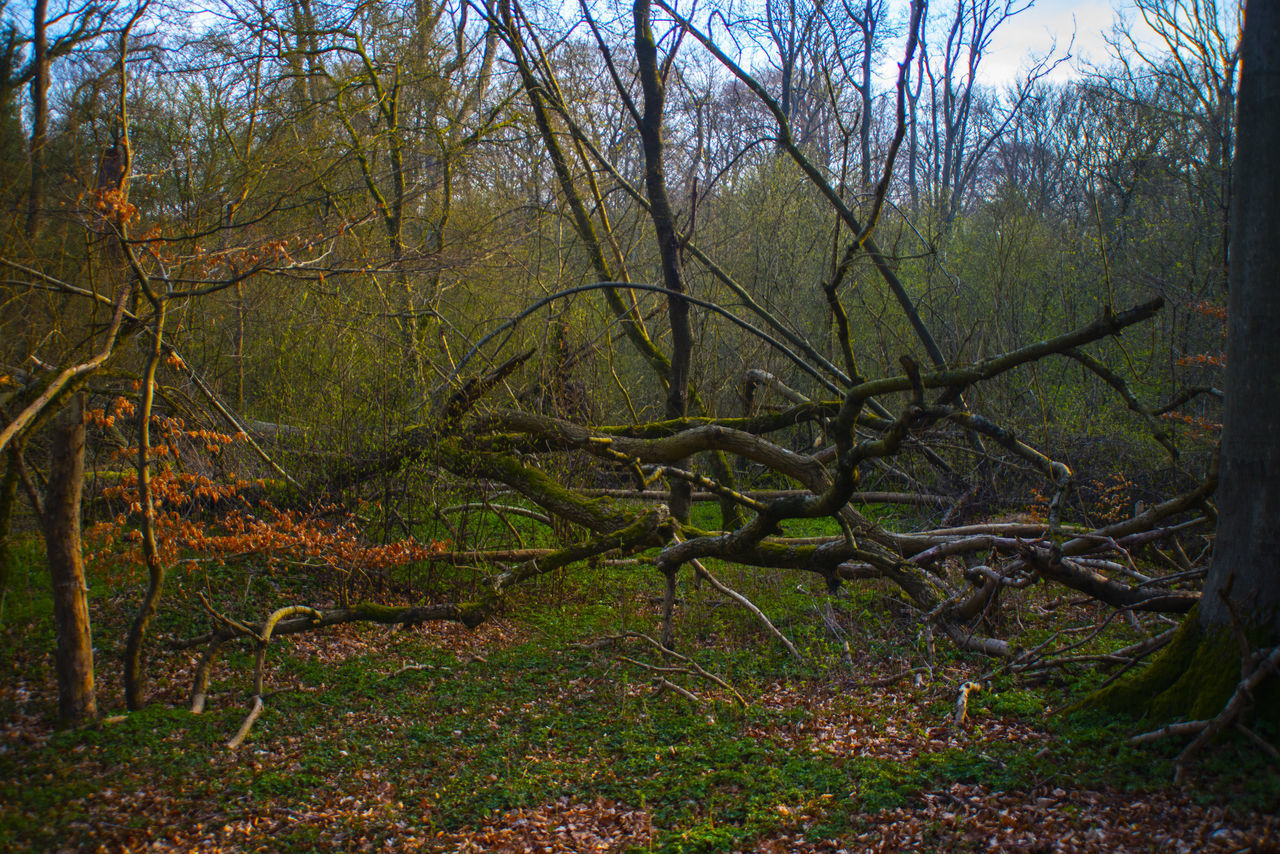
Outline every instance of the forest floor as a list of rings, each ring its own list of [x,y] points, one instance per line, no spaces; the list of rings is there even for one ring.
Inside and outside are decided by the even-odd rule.
[[[722,580],[749,594],[797,644],[805,659],[797,662],[745,611],[709,588],[681,590],[677,647],[731,689],[694,674],[649,668],[674,665],[640,638],[601,639],[657,631],[659,579],[636,567],[605,567],[547,579],[515,600],[502,617],[473,630],[442,622],[408,628],[356,625],[273,639],[268,655],[266,711],[238,750],[224,746],[246,718],[254,662],[248,644],[231,645],[215,671],[208,710],[193,716],[186,702],[198,650],[173,650],[165,642],[209,630],[196,593],[222,591],[215,603],[249,621],[283,604],[322,604],[323,587],[306,568],[202,565],[174,573],[156,629],[149,708],[124,716],[119,674],[124,632],[142,588],[137,570],[99,571],[91,581],[101,725],[58,732],[47,582],[34,540],[24,572],[12,580],[0,617],[0,851],[633,851],[708,852],[1019,851],[1280,851],[1280,769],[1243,740],[1228,740],[1202,756],[1181,785],[1172,782],[1172,760],[1182,744],[1128,745],[1142,723],[1056,712],[1108,674],[1067,667],[1016,677],[920,633],[895,596],[873,588],[831,601],[818,581],[720,566]],[[1087,640],[1108,614],[1067,591],[1042,589],[1007,612],[1022,637],[1064,646],[1086,639],[1077,656],[1117,647],[1163,626],[1114,620],[1096,639]],[[952,719],[960,685],[980,680],[962,726]],[[689,693],[657,686],[663,678]]]

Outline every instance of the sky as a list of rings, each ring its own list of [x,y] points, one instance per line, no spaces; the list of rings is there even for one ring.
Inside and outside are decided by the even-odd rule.
[[[1117,16],[1116,10],[1133,8],[1129,0],[1037,0],[1032,7],[1005,21],[997,31],[979,76],[985,83],[998,84],[1014,81],[1028,65],[1030,55],[1041,56],[1048,52],[1056,40],[1059,56],[1071,44],[1071,60],[1055,72],[1055,79],[1067,79],[1080,74],[1090,61],[1105,65],[1107,58],[1107,47],[1103,37],[1111,31]]]
[[[1119,13],[1133,9],[1133,0],[1035,0],[1031,7],[1005,21],[997,31],[979,74],[980,81],[992,85],[1001,85],[1015,81],[1031,62],[1031,57],[1044,56],[1056,43],[1058,56],[1070,45],[1072,57],[1055,71],[1053,79],[1068,79],[1080,75],[1091,61],[1105,65],[1108,51],[1103,36],[1111,31]],[[30,18],[31,0],[0,0],[0,7],[7,6],[9,14],[25,20]],[[577,0],[526,0],[526,3],[558,3],[576,15]],[[896,74],[897,51],[891,51],[886,60],[884,73]],[[941,11],[950,6],[949,0],[932,0],[930,6]],[[892,0],[894,6],[905,6],[905,0]],[[62,9],[64,3],[54,2],[51,6]],[[706,0],[697,3],[705,8]],[[941,12],[930,10],[935,15]]]

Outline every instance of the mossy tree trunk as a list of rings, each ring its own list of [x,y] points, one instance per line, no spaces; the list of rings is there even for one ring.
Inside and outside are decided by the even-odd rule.
[[[1135,675],[1112,685],[1090,698],[1085,705],[1161,722],[1177,719],[1204,720],[1212,719],[1221,712],[1241,681],[1240,647],[1232,628],[1220,625],[1202,626],[1204,608],[1200,606],[1190,612],[1166,649],[1146,668]],[[1274,720],[1280,712],[1280,680],[1271,679],[1264,683],[1254,699],[1254,709]],[[1262,632],[1255,631],[1250,634],[1254,643],[1265,642]]]

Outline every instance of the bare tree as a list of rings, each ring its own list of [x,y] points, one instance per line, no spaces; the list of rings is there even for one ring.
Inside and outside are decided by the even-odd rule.
[[[1010,19],[1029,8],[1030,4],[1011,0],[956,0],[937,35],[923,48],[919,84],[927,81],[929,99],[922,129],[924,145],[912,149],[925,156],[931,206],[937,211],[944,228],[958,216],[993,145],[1017,122],[1022,110],[1032,97],[1036,82],[1061,61],[1050,54],[1036,61],[1006,95],[985,86],[978,80],[983,61],[998,29]]]
[[[48,0],[34,0],[32,6],[31,57],[27,65],[15,79],[17,83],[29,82],[31,99],[31,123],[29,157],[30,173],[27,200],[26,236],[32,241],[39,235],[46,203],[46,149],[48,140],[50,69],[53,62],[101,35],[115,3],[86,2],[75,6],[69,4],[51,15]],[[65,24],[65,31],[50,39],[50,28]]]
[[[1126,109],[1133,101],[1177,121],[1163,121],[1189,138],[1170,138],[1179,158],[1185,158],[1196,189],[1197,206],[1202,208],[1218,254],[1214,278],[1223,286],[1228,275],[1227,226],[1231,201],[1231,168],[1237,87],[1240,65],[1239,35],[1242,27],[1243,0],[1138,0],[1135,5],[1141,25],[1134,21],[1119,24],[1109,40],[1119,73],[1097,74],[1098,89],[1107,93],[1112,108]]]

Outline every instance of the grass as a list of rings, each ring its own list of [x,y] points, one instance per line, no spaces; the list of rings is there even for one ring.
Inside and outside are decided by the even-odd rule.
[[[1143,793],[1167,786],[1175,744],[1129,747],[1133,722],[1086,716],[1044,716],[1080,688],[1076,675],[1062,674],[1034,683],[1000,675],[973,698],[970,729],[956,734],[947,727],[956,685],[990,668],[990,662],[939,648],[922,683],[858,689],[855,683],[925,661],[925,645],[911,622],[894,618],[890,591],[870,588],[835,604],[835,626],[823,624],[821,582],[718,566],[712,570],[763,607],[805,652],[797,663],[745,613],[710,590],[681,589],[679,647],[750,700],[745,708],[707,681],[670,676],[705,702],[654,691],[653,674],[619,657],[660,664],[642,644],[596,649],[582,642],[630,630],[654,632],[659,582],[642,568],[608,568],[546,579],[512,602],[508,614],[473,633],[436,624],[408,629],[360,626],[272,641],[267,709],[240,752],[222,747],[244,717],[253,663],[248,647],[230,649],[216,670],[208,712],[196,717],[184,708],[193,654],[156,648],[150,666],[157,701],[117,723],[53,733],[52,636],[38,550],[26,544],[0,626],[0,718],[7,723],[0,760],[0,850],[141,846],[158,838],[181,847],[209,837],[233,849],[263,844],[282,850],[328,850],[434,840],[560,799],[588,803],[601,798],[647,812],[656,830],[651,847],[670,852],[733,851],[785,832],[816,840],[864,831],[869,815],[918,804],[921,794],[961,783],[1028,792],[1061,785]],[[321,601],[325,590],[299,571],[234,564],[173,573],[157,636],[194,636],[210,625],[194,601],[197,590],[214,591],[225,611],[250,620],[284,601]],[[1280,774],[1255,751],[1234,742],[1223,745],[1202,768],[1195,797],[1241,809],[1273,810],[1280,805]],[[95,578],[92,605],[104,713],[119,714],[119,646],[138,592],[120,575],[117,587]],[[1064,624],[1098,616],[1058,602],[1040,616]]]

